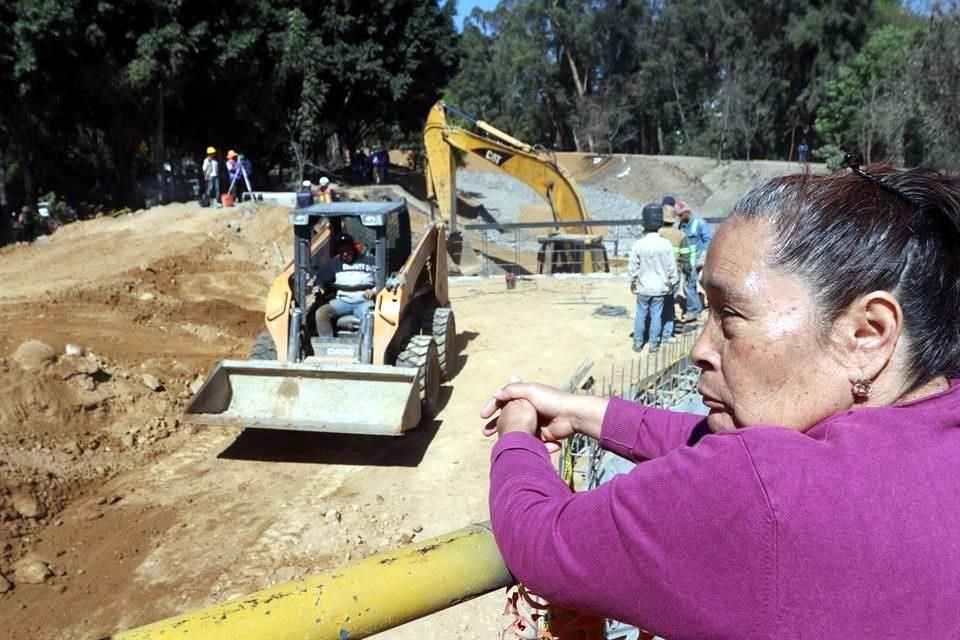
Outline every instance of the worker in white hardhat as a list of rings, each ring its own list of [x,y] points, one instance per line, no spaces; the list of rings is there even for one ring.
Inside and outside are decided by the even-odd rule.
[[[297,208],[304,208],[312,205],[314,202],[313,186],[310,180],[303,180],[300,189],[296,194],[296,204]]]
[[[315,200],[318,202],[334,202],[336,198],[334,190],[330,185],[330,181],[326,176],[319,178],[318,187],[314,192]]]

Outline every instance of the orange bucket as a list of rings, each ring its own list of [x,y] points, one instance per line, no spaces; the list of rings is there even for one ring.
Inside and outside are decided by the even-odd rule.
[[[223,193],[225,194],[221,194],[221,204],[225,207],[233,207],[235,203],[234,202],[234,195],[227,193]]]

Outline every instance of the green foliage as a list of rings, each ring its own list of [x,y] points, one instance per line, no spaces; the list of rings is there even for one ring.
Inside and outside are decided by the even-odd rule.
[[[76,220],[76,211],[61,197],[51,191],[41,197],[40,201],[46,203],[46,207],[52,217],[60,224],[71,222]]]
[[[843,148],[834,144],[827,144],[816,148],[813,152],[813,156],[825,163],[828,170],[833,171],[839,170],[847,153]]]
[[[896,163],[903,163],[903,128],[912,113],[912,102],[905,88],[909,56],[915,37],[915,29],[886,26],[877,30],[849,63],[840,65],[833,78],[826,83],[826,96],[817,114],[816,129],[823,140],[842,148],[858,151],[868,163],[883,154]]]
[[[22,190],[34,194],[41,188],[113,204],[138,204],[165,160],[179,166],[182,156],[198,160],[206,146],[243,149],[262,169],[270,165],[310,167],[338,161],[328,142],[336,139],[345,149],[419,131],[423,116],[457,68],[457,37],[452,23],[453,3],[433,0],[394,0],[380,3],[334,0],[325,3],[276,0],[186,2],[179,0],[14,0],[0,4],[0,95],[18,97],[0,102],[0,140],[6,160],[21,167]]]

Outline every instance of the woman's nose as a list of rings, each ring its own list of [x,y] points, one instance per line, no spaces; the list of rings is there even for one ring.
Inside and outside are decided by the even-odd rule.
[[[704,370],[715,370],[719,369],[719,354],[716,347],[714,323],[709,318],[700,333],[691,350],[691,356],[695,365]]]

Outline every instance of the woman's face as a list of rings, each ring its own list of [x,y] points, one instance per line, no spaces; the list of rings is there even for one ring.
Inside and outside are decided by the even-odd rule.
[[[850,408],[852,401],[847,371],[838,361],[837,352],[820,336],[816,322],[817,312],[808,289],[799,279],[768,267],[765,259],[771,244],[772,233],[765,224],[736,218],[724,224],[712,241],[703,271],[703,281],[710,307],[708,322],[692,351],[693,358],[702,371],[699,389],[709,410],[708,425],[713,432],[761,424],[786,426],[803,431],[830,415]]]

